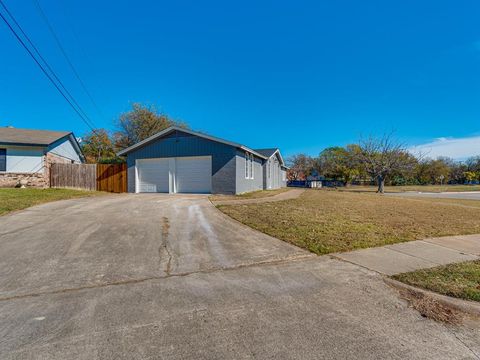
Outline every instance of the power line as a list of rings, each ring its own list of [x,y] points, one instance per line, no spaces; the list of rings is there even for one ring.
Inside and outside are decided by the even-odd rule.
[[[16,20],[5,5],[2,0],[0,0],[0,3],[10,17],[18,27],[27,40],[31,45],[44,63],[48,70],[50,70],[52,74],[58,82],[63,89],[64,89],[65,93],[62,90],[45,68],[39,61],[12,26],[2,13],[0,11],[0,16],[15,37],[20,43],[44,74],[50,81],[61,95],[67,102],[82,120],[91,130],[95,132],[94,127],[90,123],[91,121],[73,97],[68,91],[58,77],[53,71],[44,58],[40,54],[38,50],[30,39],[21,28]],[[70,101],[69,96],[71,99]]]
[[[0,0],[0,4],[2,5],[6,12],[13,21],[16,26],[20,31],[25,38],[46,67],[62,88],[66,94],[70,97],[71,100],[77,107],[82,113],[82,114],[92,125],[93,123],[92,119],[91,121],[88,116],[68,90],[64,85],[45,59],[43,57],[35,45],[31,40],[17,21],[13,15],[8,9],[2,0]]]
[[[32,0],[36,6],[37,9],[48,28],[54,39],[57,45],[72,71],[79,82],[81,86],[100,115],[103,117],[103,113],[88,90],[84,82],[69,57],[58,36],[48,18],[42,8],[38,0]]]

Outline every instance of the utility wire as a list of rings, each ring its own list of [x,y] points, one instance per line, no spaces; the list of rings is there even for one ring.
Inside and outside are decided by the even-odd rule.
[[[93,63],[92,58],[86,49],[79,35],[71,21],[67,21],[66,24],[73,36],[75,43],[79,49],[90,70],[91,71],[96,68],[96,64]],[[72,9],[69,5],[68,7],[66,2],[59,2],[62,6],[63,11],[66,15],[65,14],[66,18],[72,18]],[[106,118],[104,114],[103,107],[100,107],[100,114],[105,120]],[[100,89],[103,87],[103,83],[101,82],[96,85],[96,89]]]
[[[0,3],[10,17],[20,30],[40,58],[45,64],[45,68],[35,56],[19,35],[1,12],[0,11],[0,16],[15,37],[20,43],[44,74],[50,81],[61,95],[67,102],[87,126],[95,133],[95,130],[93,124],[86,114],[66,88],[45,60],[40,54],[38,50],[30,39],[22,29],[2,0],[0,0]],[[54,80],[47,70],[48,69],[52,73],[53,77],[57,80],[60,85],[60,87]],[[63,92],[61,88],[65,90]]]
[[[88,90],[84,82],[67,54],[67,53],[60,40],[51,23],[42,8],[38,0],[32,0],[41,16],[48,28],[61,52],[68,64],[84,91],[87,95],[99,114],[103,117],[104,116],[99,106],[98,106],[90,92]]]
[[[64,85],[45,59],[43,57],[35,45],[31,40],[17,21],[13,15],[8,9],[2,0],[0,0],[0,4],[1,4],[8,15],[13,21],[16,26],[22,34],[26,39],[37,55],[42,61],[46,68],[47,68],[63,90],[70,98],[71,100],[77,107],[82,113],[85,118],[88,119],[91,124],[94,122],[90,120],[88,116],[68,90]]]

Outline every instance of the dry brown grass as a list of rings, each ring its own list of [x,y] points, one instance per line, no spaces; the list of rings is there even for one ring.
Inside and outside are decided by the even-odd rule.
[[[307,249],[318,254],[346,251],[432,237],[480,233],[480,207],[472,206],[465,206],[465,200],[443,199],[415,199],[384,196],[368,193],[308,190],[297,199],[271,203],[218,206],[221,210],[235,219],[268,234]]]
[[[404,289],[399,289],[400,296],[406,300],[407,300],[411,307],[417,310],[422,316],[433,320],[451,324],[460,324],[464,318],[465,314],[458,310],[444,304],[421,292]]]

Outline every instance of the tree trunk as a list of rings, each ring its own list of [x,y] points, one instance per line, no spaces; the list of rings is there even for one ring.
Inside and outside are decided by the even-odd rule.
[[[377,178],[377,182],[378,186],[377,193],[379,193],[384,194],[385,178],[382,176],[378,176]]]

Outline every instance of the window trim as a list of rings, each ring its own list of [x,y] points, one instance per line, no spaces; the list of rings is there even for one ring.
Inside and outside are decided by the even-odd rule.
[[[5,148],[0,148],[0,151],[2,151],[4,156],[4,167],[6,168],[2,169],[0,167],[0,172],[2,172],[2,173],[7,171],[7,149]]]
[[[254,179],[254,155],[252,154],[250,154],[250,179]]]

